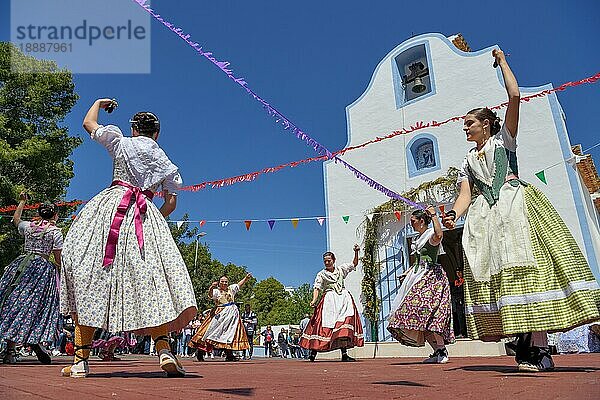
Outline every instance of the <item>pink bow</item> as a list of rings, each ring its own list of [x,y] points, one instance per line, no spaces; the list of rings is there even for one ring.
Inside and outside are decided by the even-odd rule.
[[[121,226],[127,211],[132,204],[132,199],[134,204],[134,217],[135,231],[140,251],[143,249],[144,243],[143,228],[141,215],[146,213],[147,209],[146,198],[151,200],[155,194],[149,190],[142,191],[140,188],[123,181],[116,180],[111,183],[111,187],[118,185],[127,188],[117,209],[111,225],[105,249],[105,253],[102,267],[106,267],[113,263],[116,253],[116,248],[118,241],[119,234]]]

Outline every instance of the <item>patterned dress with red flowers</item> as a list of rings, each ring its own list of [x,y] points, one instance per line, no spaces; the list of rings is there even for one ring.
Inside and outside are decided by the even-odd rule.
[[[453,343],[455,339],[453,330],[449,281],[441,265],[436,262],[440,245],[432,246],[429,241],[434,231],[432,227],[421,235],[413,244],[413,253],[416,257],[415,263],[408,272],[392,305],[392,312],[388,320],[388,329],[394,338],[403,344],[409,346],[420,347],[424,346],[428,333],[436,333],[444,339],[444,344]]]

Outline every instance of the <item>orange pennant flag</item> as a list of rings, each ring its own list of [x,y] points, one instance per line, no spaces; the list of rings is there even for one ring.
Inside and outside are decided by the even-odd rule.
[[[294,228],[295,229],[297,228],[299,221],[299,219],[292,219],[291,221]]]
[[[249,230],[252,223],[252,221],[250,220],[246,220],[244,221],[245,223],[246,229]]]
[[[204,226],[206,224],[206,220],[201,220],[199,223],[200,227]]]

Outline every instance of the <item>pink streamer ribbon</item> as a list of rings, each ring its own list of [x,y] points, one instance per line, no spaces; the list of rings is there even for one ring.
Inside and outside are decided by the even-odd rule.
[[[105,249],[105,253],[103,263],[103,267],[107,267],[113,263],[116,253],[116,249],[121,225],[129,208],[134,204],[134,217],[135,231],[140,251],[142,251],[144,244],[143,228],[141,216],[146,213],[147,209],[146,198],[151,199],[155,196],[153,192],[148,190],[142,191],[140,188],[123,181],[117,180],[112,182],[111,186],[121,185],[127,189],[123,196],[112,221]]]

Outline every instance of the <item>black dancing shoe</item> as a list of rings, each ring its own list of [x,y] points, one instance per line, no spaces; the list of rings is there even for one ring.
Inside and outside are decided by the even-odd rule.
[[[343,362],[352,362],[356,361],[355,359],[346,354],[343,354],[341,360]]]
[[[36,355],[38,360],[43,364],[48,365],[52,362],[50,354],[46,351],[46,349],[39,344],[33,344],[30,346]]]
[[[532,351],[533,355],[529,360],[518,363],[518,370],[522,372],[540,372],[553,371],[555,368],[555,366],[550,353],[547,348],[532,347]]]

